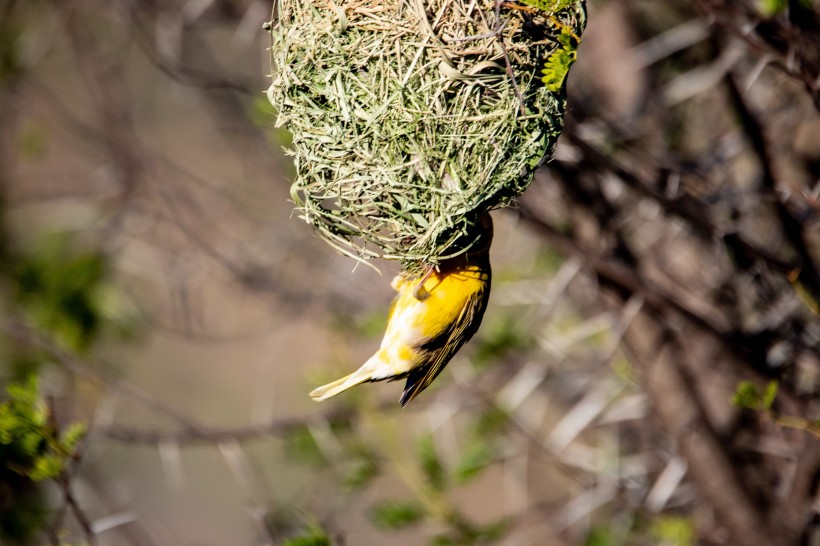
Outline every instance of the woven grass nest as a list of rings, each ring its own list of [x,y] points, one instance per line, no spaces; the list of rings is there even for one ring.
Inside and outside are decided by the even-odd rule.
[[[518,3],[484,0],[276,0],[271,26],[272,83],[267,95],[278,112],[277,126],[285,126],[293,135],[291,149],[297,174],[290,193],[300,215],[340,252],[362,260],[378,257],[402,261],[406,269],[417,269],[467,251],[474,236],[470,229],[487,211],[509,204],[526,189],[539,162],[552,153],[562,126],[565,101],[564,82],[586,20],[584,0],[522,0]]]

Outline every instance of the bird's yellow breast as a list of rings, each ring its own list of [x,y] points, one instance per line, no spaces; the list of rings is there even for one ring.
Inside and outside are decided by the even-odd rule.
[[[446,331],[460,316],[469,300],[475,293],[485,289],[489,275],[476,266],[468,266],[451,271],[432,274],[423,286],[426,297],[420,301],[414,294],[418,280],[403,279],[397,287],[399,294],[395,303],[393,319],[398,319],[402,328],[416,331],[420,338],[432,338]]]

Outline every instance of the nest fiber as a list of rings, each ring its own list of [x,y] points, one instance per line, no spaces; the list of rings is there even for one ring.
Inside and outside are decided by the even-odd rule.
[[[454,256],[469,249],[470,227],[487,211],[510,203],[525,190],[539,161],[552,152],[561,129],[565,102],[564,82],[585,22],[584,0],[523,0],[519,3],[486,0],[277,0],[271,27],[272,83],[267,95],[278,112],[277,125],[286,127],[293,135],[292,148],[297,174],[291,193],[300,215],[339,251],[362,260],[377,257],[402,260],[408,268]]]

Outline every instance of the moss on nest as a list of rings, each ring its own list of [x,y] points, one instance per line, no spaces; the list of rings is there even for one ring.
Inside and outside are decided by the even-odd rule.
[[[290,129],[297,176],[290,191],[301,217],[314,226],[329,243],[343,253],[362,260],[377,257],[400,260],[411,269],[461,253],[469,247],[470,227],[487,211],[508,204],[525,190],[539,161],[552,152],[561,129],[565,103],[564,81],[586,20],[584,0],[526,0],[521,4],[476,0],[277,0],[271,25],[272,83],[267,95],[278,111],[277,125]]]

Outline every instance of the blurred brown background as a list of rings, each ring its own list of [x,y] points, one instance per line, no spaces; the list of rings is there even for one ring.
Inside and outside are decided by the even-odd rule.
[[[292,214],[288,200],[292,166],[281,150],[288,138],[265,100],[269,3],[250,0],[129,1],[4,0],[0,4],[0,207],[3,223],[2,379],[8,385],[35,373],[57,429],[86,422],[89,430],[58,479],[30,482],[11,471],[0,480],[1,543],[213,545],[272,544],[458,544],[557,545],[820,544],[820,317],[820,47],[820,19],[817,1],[601,0],[589,4],[589,23],[569,83],[567,126],[552,163],[540,171],[516,209],[495,212],[494,289],[481,330],[428,391],[407,409],[398,408],[399,384],[368,384],[319,405],[306,392],[359,366],[379,344],[397,266],[379,262],[380,273],[335,254]],[[21,508],[27,491],[37,491],[36,518]]]

